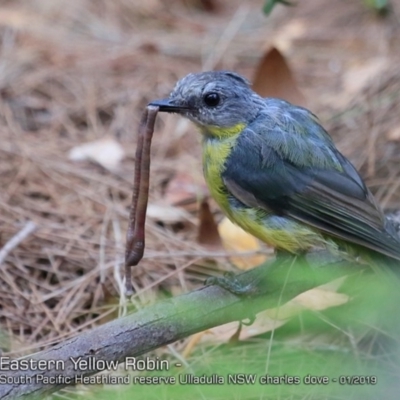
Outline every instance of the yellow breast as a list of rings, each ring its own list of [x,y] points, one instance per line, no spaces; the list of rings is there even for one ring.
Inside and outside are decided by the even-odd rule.
[[[220,139],[205,137],[203,141],[203,166],[204,176],[210,191],[211,195],[216,201],[225,213],[229,216],[231,212],[228,201],[226,189],[222,179],[221,175],[224,170],[226,161],[237,139],[238,134],[233,136],[222,139]]]
[[[208,135],[204,135],[203,144],[203,165],[204,175],[211,194],[228,218],[245,230],[271,246],[289,251],[295,253],[300,250],[306,250],[311,247],[320,245],[325,242],[324,238],[317,232],[313,229],[301,223],[286,218],[276,219],[273,213],[269,210],[249,207],[237,207],[232,209],[229,203],[228,192],[222,178],[222,174],[225,169],[225,163],[236,143],[238,137],[241,131],[237,131],[230,135],[217,134],[212,131],[212,137],[207,129]]]

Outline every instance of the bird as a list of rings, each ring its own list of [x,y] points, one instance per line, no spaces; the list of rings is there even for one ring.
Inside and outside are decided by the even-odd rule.
[[[209,71],[189,74],[178,81],[168,98],[153,101],[148,104],[157,107],[160,112],[177,113],[193,122],[199,128],[202,138],[202,156],[204,176],[211,195],[228,218],[243,229],[279,251],[296,255],[320,248],[339,254],[344,248],[358,257],[362,250],[381,255],[397,264],[400,259],[400,239],[395,224],[385,216],[357,170],[352,164],[336,147],[331,137],[314,114],[307,109],[276,98],[263,98],[251,89],[250,81],[233,71]]]

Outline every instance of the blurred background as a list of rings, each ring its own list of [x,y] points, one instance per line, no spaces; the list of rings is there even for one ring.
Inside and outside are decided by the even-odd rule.
[[[385,210],[400,211],[400,1],[348,0],[302,0],[291,6],[258,0],[173,0],[169,1],[97,0],[2,0],[0,6],[0,302],[1,349],[12,356],[27,354],[155,301],[196,288],[210,275],[219,270],[239,271],[262,262],[272,252],[253,239],[233,230],[208,195],[202,176],[199,135],[191,124],[174,115],[158,116],[153,143],[145,259],[132,271],[136,294],[132,303],[123,297],[123,258],[128,215],[132,189],[137,129],[141,114],[149,101],[167,96],[177,80],[190,72],[215,69],[229,69],[241,73],[254,83],[254,89],[263,95],[281,97],[310,109],[318,115],[340,149],[358,168]],[[298,303],[295,310],[307,308],[315,310],[348,302],[348,297],[335,291],[340,285],[336,282],[314,301]],[[226,250],[259,250],[252,257],[228,259]],[[227,340],[229,334],[214,331],[212,340]],[[188,348],[189,340],[176,344],[175,350],[181,352]],[[269,320],[261,331],[268,331],[273,326]]]

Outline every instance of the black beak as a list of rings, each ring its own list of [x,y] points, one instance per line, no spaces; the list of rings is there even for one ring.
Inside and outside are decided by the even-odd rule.
[[[167,99],[156,100],[149,103],[148,105],[150,106],[154,106],[159,107],[159,112],[179,113],[184,110],[188,110],[189,108],[190,107],[179,105],[174,104],[171,100],[167,98]]]

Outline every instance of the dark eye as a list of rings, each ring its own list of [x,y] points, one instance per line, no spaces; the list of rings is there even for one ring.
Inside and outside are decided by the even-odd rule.
[[[204,95],[203,99],[205,104],[210,107],[216,107],[220,102],[220,97],[218,93],[212,92]]]

